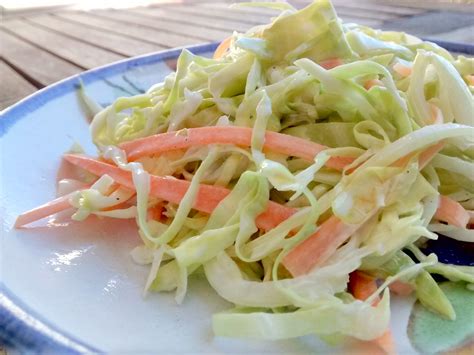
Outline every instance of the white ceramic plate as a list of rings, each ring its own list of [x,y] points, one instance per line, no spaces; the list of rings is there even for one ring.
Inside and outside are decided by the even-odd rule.
[[[103,221],[95,220],[84,223],[61,223],[53,219],[39,227],[17,230],[12,227],[17,215],[54,198],[56,175],[62,154],[75,142],[80,143],[90,155],[96,153],[89,136],[85,115],[77,97],[76,87],[81,78],[90,96],[102,104],[111,103],[116,97],[135,94],[162,80],[170,71],[171,62],[181,53],[179,49],[131,59],[87,72],[63,81],[44,89],[3,112],[0,121],[0,171],[1,261],[1,279],[4,288],[0,304],[0,335],[18,349],[69,352],[96,350],[107,352],[216,353],[307,353],[344,351],[340,348],[331,348],[313,336],[290,340],[273,342],[217,338],[212,335],[211,314],[231,307],[210,288],[204,279],[192,278],[185,302],[179,306],[175,303],[173,294],[151,294],[143,299],[142,290],[149,268],[137,265],[130,259],[129,252],[139,241],[134,223],[116,221],[113,227]],[[392,327],[400,353],[414,352],[405,333],[412,303],[394,298],[392,302],[393,312]],[[206,55],[213,51],[215,45],[191,47],[192,52]]]

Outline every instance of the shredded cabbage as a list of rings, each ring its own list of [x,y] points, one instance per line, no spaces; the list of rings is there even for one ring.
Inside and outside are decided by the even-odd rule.
[[[424,242],[441,234],[455,240],[474,243],[473,217],[474,201],[474,169],[473,58],[455,57],[440,47],[403,33],[375,30],[368,27],[342,23],[329,0],[317,0],[300,11],[285,3],[242,3],[237,6],[261,6],[282,11],[270,24],[254,27],[246,33],[234,33],[218,58],[204,58],[183,49],[177,63],[177,70],[143,94],[117,100],[104,109],[94,104],[81,87],[80,94],[95,116],[89,129],[102,157],[131,174],[135,191],[123,187],[106,174],[72,195],[69,202],[76,210],[72,218],[83,221],[90,214],[111,218],[135,218],[143,241],[131,254],[136,263],[151,266],[144,292],[175,291],[177,303],[184,301],[189,275],[202,268],[211,287],[223,298],[235,305],[235,309],[212,316],[215,335],[275,340],[317,334],[328,340],[346,335],[364,340],[375,339],[386,331],[390,317],[389,283],[398,280],[411,284],[419,301],[432,311],[453,320],[457,315],[432,274],[474,287],[474,267],[438,263],[436,255],[423,255]],[[251,140],[246,144],[213,144],[211,136],[207,145],[180,149],[128,159],[124,143],[166,132],[186,137],[189,129],[215,125],[221,128],[251,127]],[[188,181],[189,185],[178,204],[151,196],[153,175]],[[353,298],[348,287],[349,277],[357,269],[380,281],[378,290],[364,301]],[[197,201],[206,205],[200,190],[203,184],[228,191],[211,211],[198,210]],[[300,148],[287,143],[291,135],[323,147],[305,160],[295,152]],[[269,131],[282,133],[279,143],[296,154],[275,153],[267,140]],[[292,275],[288,262],[314,263],[304,275]],[[336,246],[338,231],[325,231],[330,220],[350,234]],[[471,224],[461,226],[453,222],[462,211],[471,215]],[[439,196],[444,194],[460,212],[443,209]],[[301,250],[300,245],[317,248],[310,261]],[[332,249],[328,259],[318,264],[318,255]],[[274,223],[273,228],[262,228],[263,219]],[[324,246],[316,238],[324,239],[323,233],[330,233]],[[271,205],[280,212],[269,213]],[[380,302],[372,305],[382,295]]]

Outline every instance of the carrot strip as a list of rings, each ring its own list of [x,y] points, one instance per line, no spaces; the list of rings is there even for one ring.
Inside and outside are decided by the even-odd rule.
[[[365,300],[377,290],[377,286],[374,278],[370,277],[370,276],[358,271],[356,271],[350,274],[350,279],[348,287],[350,291],[356,299]],[[373,340],[372,342],[383,350],[387,354],[396,354],[395,342],[392,334],[389,328],[387,331],[381,336]],[[381,299],[377,299],[373,304],[375,307]]]
[[[451,225],[456,226],[461,228],[465,228],[470,221],[470,215],[464,208],[461,204],[445,196],[440,195],[438,209],[433,217],[441,221],[446,222]]]
[[[311,236],[288,254],[282,262],[293,275],[304,274],[316,265],[324,261],[334,253],[336,249],[358,229],[361,225],[345,225],[338,217],[333,216],[321,225],[317,232]],[[133,190],[135,189],[132,178],[131,173],[115,166],[92,158],[78,155],[65,155],[64,158],[71,163],[99,176],[107,174],[113,178],[116,183]],[[189,187],[190,182],[168,177],[162,177],[150,175],[150,195],[175,203],[179,203]],[[221,200],[231,193],[227,188],[205,185],[201,185],[193,207],[203,212],[211,213]],[[259,216],[256,221],[257,226],[265,230],[272,229],[295,213],[296,209],[290,208],[270,201],[267,210]],[[70,207],[65,196],[21,215],[14,226],[18,227],[61,211]]]
[[[440,142],[429,147],[422,152],[420,154],[418,158],[419,166],[420,170],[424,168],[429,162],[444,146],[444,142]],[[402,167],[406,165],[417,153],[416,152],[401,158],[391,165],[397,167]]]
[[[115,210],[122,209],[130,207],[129,200],[124,201],[124,202],[107,207],[100,209],[100,211],[110,211]],[[105,194],[108,195],[110,194]]]
[[[361,225],[349,225],[344,223],[337,216],[332,216],[322,224],[316,232],[299,244],[285,256],[282,263],[293,276],[299,276],[308,273],[314,267],[324,261],[334,253],[340,245],[352,235]]]
[[[231,144],[248,148],[251,144],[252,128],[245,127],[212,126],[210,127],[205,127],[185,129],[180,131],[159,134],[123,143],[119,146],[127,153],[128,160],[135,160],[143,156],[162,153],[174,150],[186,149],[192,146],[204,146],[212,144]],[[264,150],[293,156],[312,161],[317,154],[328,147],[301,138],[279,133],[267,131],[265,135]],[[331,157],[326,164],[329,167],[340,170],[353,161],[355,159],[348,157]]]
[[[470,74],[466,75],[465,77],[467,81],[470,86],[474,86],[474,75]]]
[[[407,296],[411,294],[414,290],[413,286],[412,286],[408,283],[406,283],[398,280],[393,282],[389,285],[390,292],[391,291],[398,295],[403,296]]]
[[[474,223],[474,211],[470,210],[465,211],[468,213],[470,217],[469,220],[469,225],[473,225]]]
[[[148,209],[148,211],[147,218],[153,220],[158,220],[158,221],[162,218],[162,214],[164,210],[164,207],[162,203],[160,203],[155,206],[151,208]]]
[[[332,59],[328,59],[321,62],[318,64],[327,70],[334,68],[343,64],[345,63],[339,58],[330,58]]]
[[[361,300],[365,300],[370,297],[373,293],[377,291],[377,286],[374,278],[362,272],[358,271],[355,271],[350,274],[348,288],[351,294],[357,299]],[[378,304],[379,300],[376,300],[374,303]]]
[[[374,86],[384,86],[383,82],[377,79],[371,79],[369,80],[368,80],[364,83],[364,87],[367,91],[368,90]]]
[[[440,108],[437,106],[431,103],[430,102],[430,107],[432,116],[431,119],[432,119],[431,124],[442,124],[444,121],[444,117],[442,112]]]
[[[402,63],[397,63],[393,66],[393,70],[399,74],[404,77],[406,77],[410,76],[412,72],[412,68],[401,64]]]
[[[19,228],[26,225],[52,215],[63,211],[69,208],[73,208],[69,202],[69,198],[75,193],[82,190],[82,188],[60,197],[43,205],[37,207],[22,214],[18,216],[14,226],[15,228]],[[126,207],[128,205],[127,201],[123,201],[122,203],[108,207],[102,209],[102,211],[109,211]],[[106,194],[109,195],[120,186],[114,183],[109,189]],[[88,184],[85,184],[84,189],[88,188],[92,185]]]
[[[418,159],[419,159],[419,165],[420,169],[423,169],[440,150],[444,147],[445,143],[444,142],[440,142],[428,148],[421,153]]]
[[[364,224],[347,225],[334,215],[320,226],[318,230],[298,245],[285,256],[282,263],[293,276],[299,276],[307,273],[314,267],[323,263],[356,231]],[[442,147],[442,143],[438,143],[422,152],[419,157],[419,162],[420,166],[425,166],[429,161]],[[410,157],[405,157],[392,164],[392,166],[404,166],[409,161]]]
[[[228,49],[230,47],[231,39],[232,41],[232,36],[230,36],[223,40],[216,49],[213,55],[213,59],[218,59],[222,57]]]
[[[107,174],[122,186],[135,190],[131,173],[121,169],[113,165],[84,156],[67,154],[63,157],[71,163],[99,176]],[[190,185],[190,181],[181,180],[171,177],[163,177],[150,175],[150,195],[176,204],[180,203]],[[222,187],[201,184],[193,208],[206,213],[211,213],[223,198],[224,199],[231,191]],[[257,227],[268,230],[273,228],[296,212],[296,209],[288,207],[270,201],[266,211],[257,217],[256,221]]]
[[[18,216],[14,226],[15,228],[19,228],[36,221],[65,210],[72,207],[68,201],[72,194],[72,193],[65,195],[58,198],[24,213]]]

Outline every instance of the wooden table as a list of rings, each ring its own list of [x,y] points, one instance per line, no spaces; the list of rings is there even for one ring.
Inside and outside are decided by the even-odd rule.
[[[228,6],[232,1],[212,1],[172,0],[168,3],[120,10],[102,10],[82,11],[69,8],[41,8],[28,11],[10,11],[3,9],[3,18],[0,25],[0,77],[1,81],[0,96],[0,110],[41,88],[57,81],[85,70],[129,57],[174,47],[222,40],[234,31],[244,31],[255,25],[268,22],[276,12],[272,10],[259,8],[244,8],[229,10]],[[402,30],[430,39],[451,41],[474,44],[474,6],[471,0],[448,2],[439,0],[425,1],[332,0],[339,15],[344,20],[384,29]],[[310,0],[292,0],[292,4],[299,8],[308,4]]]

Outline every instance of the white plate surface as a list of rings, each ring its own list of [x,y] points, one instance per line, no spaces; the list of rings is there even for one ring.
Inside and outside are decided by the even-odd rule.
[[[43,90],[6,111],[1,119],[0,142],[1,166],[0,173],[1,261],[1,279],[6,287],[41,317],[63,331],[91,346],[106,352],[219,353],[292,353],[335,352],[336,348],[331,348],[313,336],[278,342],[255,341],[217,338],[212,335],[211,314],[232,307],[228,303],[219,298],[202,277],[192,277],[187,297],[180,307],[175,303],[173,294],[150,294],[143,299],[142,290],[149,268],[134,264],[129,255],[130,250],[139,243],[135,225],[126,221],[116,221],[113,225],[97,220],[91,220],[86,223],[61,223],[57,220],[50,220],[41,227],[18,230],[12,228],[17,214],[55,198],[56,175],[62,154],[75,142],[80,143],[90,155],[96,153],[89,136],[88,125],[73,86],[79,82],[77,76]],[[132,59],[83,74],[82,78],[91,97],[103,104],[111,103],[116,97],[136,93],[138,89],[145,89],[162,79],[171,71],[163,59],[175,59],[179,51]],[[396,310],[393,314],[392,325],[398,344],[398,350],[403,353],[412,351],[406,336],[406,327],[410,306],[394,298],[392,305]],[[213,46],[195,47],[196,52],[209,52]]]

